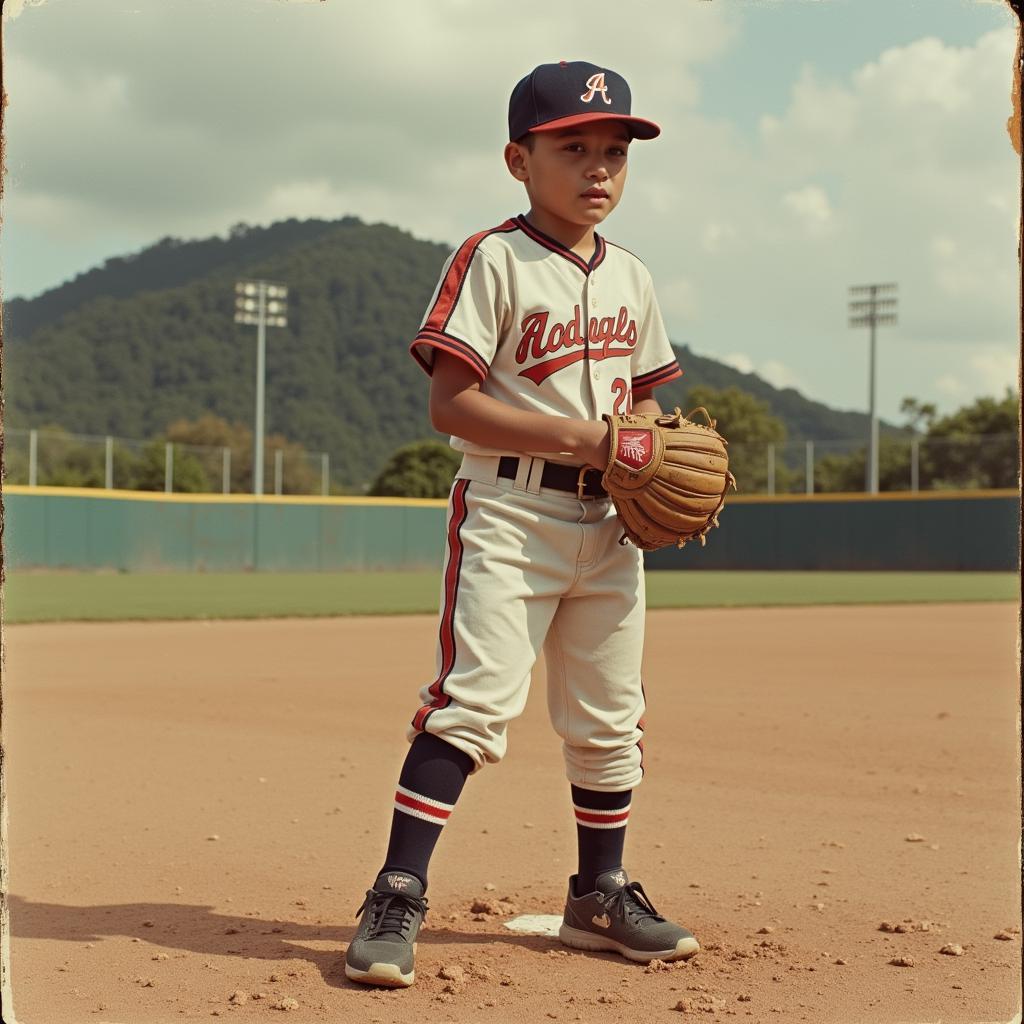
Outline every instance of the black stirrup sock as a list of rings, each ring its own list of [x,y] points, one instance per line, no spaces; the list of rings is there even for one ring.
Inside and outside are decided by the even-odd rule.
[[[608,792],[589,790],[573,785],[571,789],[577,829],[579,863],[575,895],[580,896],[595,890],[597,876],[622,866],[624,843],[632,791]]]
[[[436,843],[474,765],[471,757],[433,734],[421,733],[413,741],[405,759],[396,793],[388,851],[381,872],[407,872],[417,877],[426,889],[428,865]]]

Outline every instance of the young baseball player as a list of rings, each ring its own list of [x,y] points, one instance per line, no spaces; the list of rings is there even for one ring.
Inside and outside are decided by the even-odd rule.
[[[700,948],[692,933],[660,916],[639,883],[630,881],[621,863],[632,789],[641,782],[644,697],[640,674],[645,608],[642,556],[636,546],[619,544],[623,531],[600,480],[609,455],[605,414],[660,411],[652,390],[680,376],[645,265],[595,232],[623,196],[629,145],[661,134],[657,124],[631,115],[630,90],[621,75],[586,62],[540,65],[515,86],[509,105],[508,171],[526,187],[530,211],[468,238],[447,261],[410,352],[430,376],[431,421],[464,456],[449,498],[436,677],[424,690],[408,730],[411,743],[396,790],[390,840],[383,867],[359,911],[363,916],[345,957],[348,978],[375,985],[408,986],[414,982],[414,944],[425,913],[429,858],[470,774],[503,758],[509,724],[525,707],[531,670],[543,647],[547,667],[550,717],[563,745],[577,827],[579,871],[570,878],[560,939],[573,948],[614,951],[639,962],[688,958]]]

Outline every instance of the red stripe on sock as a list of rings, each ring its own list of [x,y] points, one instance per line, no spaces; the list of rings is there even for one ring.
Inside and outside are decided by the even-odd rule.
[[[400,792],[396,792],[395,797],[395,802],[402,805],[410,808],[430,815],[443,821],[447,820],[452,811],[440,809],[430,804],[412,798]]]
[[[592,813],[576,810],[575,815],[577,820],[584,823],[591,822],[605,824],[619,822],[625,822],[629,815],[629,810],[619,813]]]

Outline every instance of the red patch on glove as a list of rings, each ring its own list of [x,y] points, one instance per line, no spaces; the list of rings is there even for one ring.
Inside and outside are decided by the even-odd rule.
[[[650,463],[653,453],[653,447],[652,434],[650,430],[641,430],[632,429],[618,431],[616,460],[636,470],[643,469]]]

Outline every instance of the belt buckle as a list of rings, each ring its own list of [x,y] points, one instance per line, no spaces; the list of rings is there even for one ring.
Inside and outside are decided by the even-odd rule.
[[[584,490],[586,485],[585,476],[587,472],[592,470],[596,472],[595,468],[585,465],[580,468],[577,480],[577,488],[576,495],[578,500],[587,500],[589,496],[584,495]]]

